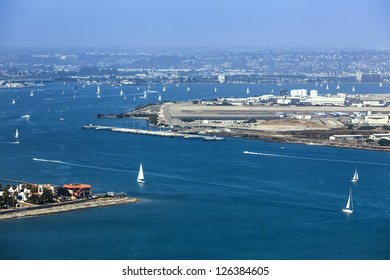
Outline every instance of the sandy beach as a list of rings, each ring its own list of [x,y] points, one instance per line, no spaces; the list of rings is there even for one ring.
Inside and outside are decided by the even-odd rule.
[[[141,201],[141,200],[137,198],[123,197],[112,197],[108,198],[96,198],[84,200],[73,202],[61,203],[49,205],[39,206],[34,206],[21,208],[15,211],[12,210],[8,211],[3,209],[0,213],[0,221],[3,220],[17,219],[21,218],[53,214],[63,212],[73,211],[77,210],[107,206],[117,205],[121,204],[134,203]]]

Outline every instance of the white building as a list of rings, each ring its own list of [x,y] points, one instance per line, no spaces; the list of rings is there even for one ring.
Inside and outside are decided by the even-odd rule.
[[[389,115],[373,114],[367,114],[369,115],[365,116],[365,122],[371,125],[385,125],[389,124]]]
[[[307,89],[292,89],[294,90],[290,90],[290,96],[293,97],[306,97],[308,96],[308,92]]]
[[[328,105],[329,106],[345,106],[346,97],[340,96],[323,96],[311,97],[311,96],[306,99],[306,102],[308,102],[315,106],[315,105],[324,106]]]

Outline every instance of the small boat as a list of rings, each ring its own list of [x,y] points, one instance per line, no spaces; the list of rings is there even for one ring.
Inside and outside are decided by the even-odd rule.
[[[30,95],[30,97],[33,97],[34,96],[33,91],[34,90],[31,90]]]
[[[211,136],[206,136],[201,139],[204,141],[224,141],[224,138],[223,137]]]
[[[145,181],[143,170],[142,163],[140,163],[139,172],[138,171],[137,182],[140,183],[144,183]]]
[[[324,85],[321,83],[320,86],[321,87]]]
[[[123,99],[126,100],[126,96],[125,94]]]
[[[166,87],[164,86],[162,90],[164,92],[166,92]]]
[[[356,166],[355,172],[351,181],[351,182],[356,183],[357,183],[359,179],[357,167]]]
[[[246,94],[249,94],[250,93],[249,86],[246,90]]]
[[[100,86],[98,84],[97,89],[97,93],[95,94],[100,95]]]
[[[382,87],[383,85],[381,81],[379,84],[379,87]]]
[[[158,101],[161,101],[162,99],[161,95],[158,96]]]
[[[340,85],[338,84],[336,88],[336,89],[340,89]]]
[[[188,85],[186,91],[189,92],[190,91],[190,87]]]
[[[125,95],[124,94],[123,90],[121,88],[120,95],[121,96]]]
[[[327,83],[326,88],[326,90],[329,90],[329,85]]]
[[[355,87],[353,86],[351,91],[354,92],[355,92]]]
[[[14,98],[12,101],[12,104],[15,104],[16,103]]]
[[[179,87],[179,83],[178,84],[177,82],[176,87]]]
[[[274,90],[273,87],[270,93],[273,94],[274,92]]]
[[[217,88],[215,86],[214,91],[216,94],[217,92]]]
[[[318,86],[318,82],[316,80],[315,85],[316,86]]]
[[[351,213],[353,213],[353,204],[352,193],[352,189],[350,186],[350,190],[348,200],[346,205],[345,208],[342,209],[342,212],[350,214]]]

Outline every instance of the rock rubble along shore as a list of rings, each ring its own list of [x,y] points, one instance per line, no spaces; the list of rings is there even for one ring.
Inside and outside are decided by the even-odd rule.
[[[23,208],[13,211],[4,211],[0,212],[0,220],[5,220],[16,219],[35,216],[52,214],[56,213],[65,212],[84,209],[123,204],[131,203],[135,203],[141,201],[141,200],[137,198],[121,197],[112,197],[110,198],[99,198],[82,200],[75,203],[62,203],[50,205],[38,206],[34,206]]]

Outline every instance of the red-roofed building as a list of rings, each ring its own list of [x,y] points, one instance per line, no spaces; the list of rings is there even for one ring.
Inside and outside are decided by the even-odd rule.
[[[69,192],[74,196],[78,198],[87,198],[91,196],[91,192],[92,186],[87,184],[80,184],[76,183],[74,184],[64,184],[64,188],[68,189]]]

